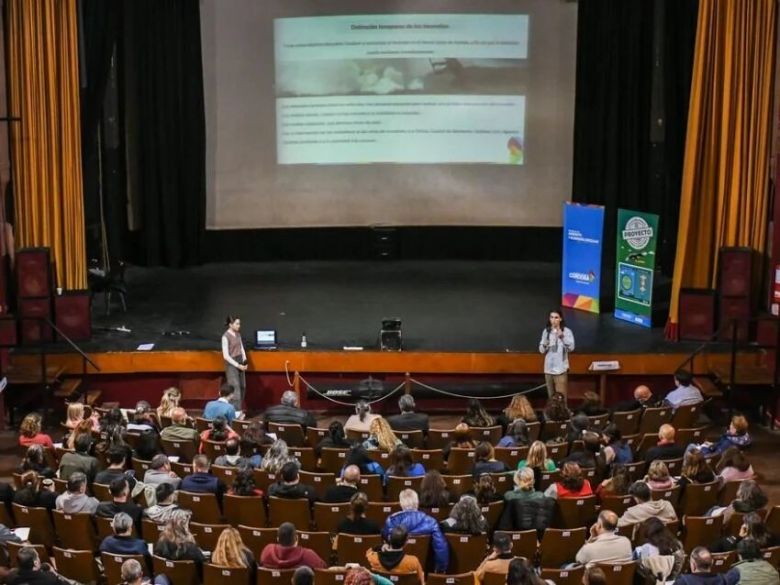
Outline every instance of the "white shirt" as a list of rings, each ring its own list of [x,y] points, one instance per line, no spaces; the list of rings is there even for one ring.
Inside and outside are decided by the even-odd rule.
[[[563,337],[561,340],[555,331],[544,329],[539,343],[539,352],[545,354],[544,365],[544,374],[558,375],[567,372],[569,368],[568,353],[574,350],[575,346],[574,337],[572,332],[568,327],[564,327],[563,332]]]
[[[676,408],[685,405],[697,404],[704,400],[698,388],[694,386],[683,386],[681,385],[667,395],[665,400],[673,407]]]

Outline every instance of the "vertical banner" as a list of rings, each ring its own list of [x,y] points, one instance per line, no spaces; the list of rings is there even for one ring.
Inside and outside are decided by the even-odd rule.
[[[600,206],[564,203],[562,277],[562,306],[597,313],[599,312],[603,229],[604,219],[604,207]]]
[[[616,278],[615,317],[645,327],[651,327],[653,278],[655,266],[658,225],[658,215],[619,209],[618,214],[616,258]]]

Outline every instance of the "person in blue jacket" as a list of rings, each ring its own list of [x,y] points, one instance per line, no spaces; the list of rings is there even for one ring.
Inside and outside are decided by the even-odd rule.
[[[448,570],[449,558],[449,546],[436,519],[418,509],[419,502],[417,493],[411,489],[404,489],[399,495],[401,511],[390,515],[386,520],[381,534],[386,540],[395,526],[404,526],[410,535],[430,535],[434,554],[435,573],[444,573]]]

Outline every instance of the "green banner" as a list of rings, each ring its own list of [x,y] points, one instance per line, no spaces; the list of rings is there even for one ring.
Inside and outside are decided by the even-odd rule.
[[[658,225],[659,217],[654,214],[618,209],[616,260],[616,290],[614,314],[616,318],[647,327],[651,327],[653,279],[655,266]]]

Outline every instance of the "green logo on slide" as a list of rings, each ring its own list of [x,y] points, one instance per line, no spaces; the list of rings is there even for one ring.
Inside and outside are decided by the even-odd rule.
[[[513,136],[508,141],[507,145],[509,152],[509,160],[510,164],[523,164],[523,152],[522,139],[518,136]]]

